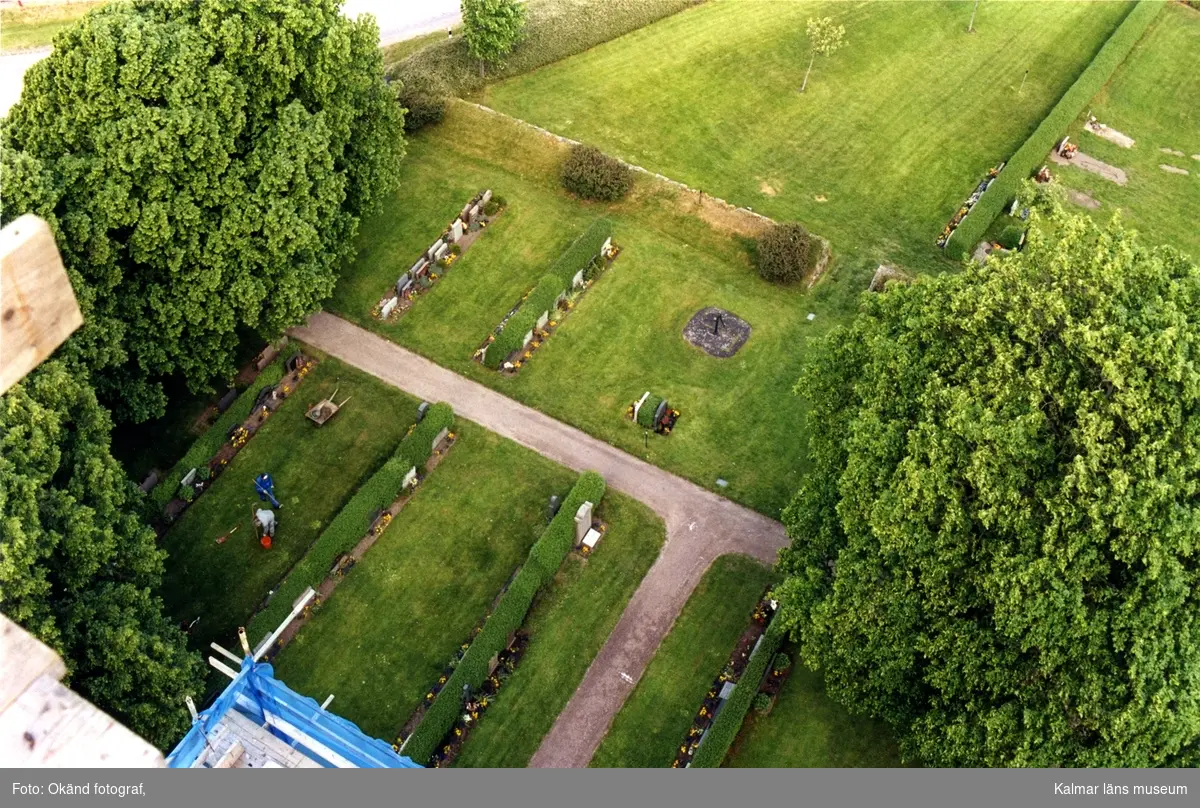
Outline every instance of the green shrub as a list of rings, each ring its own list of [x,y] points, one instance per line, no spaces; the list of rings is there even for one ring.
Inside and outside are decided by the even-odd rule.
[[[586,50],[598,44],[618,37],[696,4],[698,0],[606,0],[599,14],[594,0],[543,0],[529,5],[522,39],[500,66],[489,66],[487,75],[480,76],[479,62],[468,55],[464,37],[442,38],[393,64],[388,71],[389,76],[403,80],[419,75],[435,77],[446,84],[453,93],[465,93],[503,77],[521,74]]]
[[[780,283],[789,283],[801,280],[812,271],[820,252],[820,242],[812,237],[800,224],[792,222],[778,224],[766,230],[757,242],[756,255],[757,266],[760,276],[769,281]]]
[[[573,146],[562,168],[560,179],[563,187],[580,198],[599,201],[614,202],[624,198],[632,187],[632,171],[627,165],[591,146],[581,144]]]
[[[483,213],[488,216],[494,216],[507,206],[507,200],[501,196],[493,196],[484,206]]]
[[[771,666],[773,671],[786,671],[791,665],[791,659],[786,653],[782,652],[776,654]]]
[[[194,501],[195,497],[195,490],[192,486],[180,484],[178,491],[177,496],[186,502],[190,503]]]
[[[1109,79],[1142,36],[1164,5],[1160,0],[1140,0],[1109,38],[1091,62],[1083,71],[1029,138],[1022,144],[993,183],[986,191],[954,232],[946,246],[946,254],[959,256],[970,252],[997,216],[1016,195],[1020,184],[1044,163],[1048,154],[1072,122]]]
[[[753,653],[734,690],[703,739],[691,762],[693,768],[715,768],[720,766],[741,729],[746,713],[754,701],[768,664],[781,644],[784,632],[778,628],[776,621],[771,622],[757,650]]]
[[[159,509],[164,508],[177,493],[177,485],[190,469],[205,465],[221,448],[227,440],[226,435],[233,426],[245,420],[249,415],[259,391],[265,386],[277,384],[285,374],[283,358],[278,358],[261,372],[252,384],[238,396],[234,402],[192,445],[184,455],[149,494],[151,500]]]
[[[549,274],[558,277],[565,288],[570,288],[575,275],[581,269],[588,269],[595,266],[593,259],[598,256],[606,240],[610,238],[612,233],[612,221],[606,218],[600,218],[593,221],[589,226],[550,267]]]
[[[406,110],[404,121],[404,131],[408,134],[414,133],[425,127],[440,123],[444,118],[447,100],[452,95],[449,88],[443,80],[427,74],[414,73],[401,83],[397,96],[398,103]]]
[[[291,610],[293,602],[310,586],[316,588],[329,572],[339,555],[350,551],[366,533],[376,512],[392,503],[399,494],[403,480],[412,467],[422,468],[432,453],[432,440],[444,428],[449,430],[453,426],[454,415],[450,405],[439,403],[430,407],[423,421],[415,426],[398,444],[392,455],[356,492],[287,575],[268,604],[253,617],[247,627],[247,633],[252,643],[256,644],[283,621]]]
[[[640,426],[650,429],[654,428],[654,415],[664,398],[652,393],[646,399],[638,410],[637,418],[637,422]]]
[[[771,706],[771,697],[766,693],[759,692],[754,698],[752,706],[755,712],[761,715],[767,714]]]
[[[419,724],[402,748],[402,753],[419,763],[427,762],[461,714],[463,685],[468,684],[475,690],[485,681],[490,659],[506,647],[509,635],[521,627],[539,589],[551,579],[571,549],[574,535],[573,521],[576,510],[586,500],[598,505],[605,491],[604,479],[594,472],[584,472],[566,497],[561,508],[530,552],[528,560],[511,582],[493,611],[433,703],[425,712]]]
[[[484,362],[486,367],[498,369],[508,356],[522,347],[524,335],[536,326],[537,321],[543,312],[550,312],[553,319],[556,302],[565,289],[562,281],[552,275],[545,275],[538,283],[523,302],[519,311],[512,316],[486,352]]]
[[[1008,225],[1002,232],[997,240],[1000,245],[1006,249],[1012,250],[1017,248],[1020,244],[1021,238],[1024,232],[1022,227],[1018,225]]]

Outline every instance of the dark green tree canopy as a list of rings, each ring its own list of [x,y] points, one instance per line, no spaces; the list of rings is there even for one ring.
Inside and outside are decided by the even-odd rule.
[[[271,338],[309,313],[332,291],[339,262],[351,255],[359,218],[394,184],[403,147],[401,112],[383,78],[377,28],[369,18],[353,22],[339,15],[336,0],[297,3],[286,0],[159,0],[135,3],[117,2],[91,13],[56,39],[55,52],[27,73],[23,98],[12,110],[5,133],[5,222],[30,209],[50,215],[86,321],[64,354],[90,368],[103,399],[118,408],[118,416],[139,420],[161,413],[164,401],[157,378],[179,372],[198,390],[231,373],[238,328],[252,328]]]
[[[895,728],[907,755],[941,766],[1200,766],[1200,308],[1200,269],[1170,248],[1148,249],[1115,223],[1106,228],[1058,213],[1034,226],[1024,252],[865,298],[856,322],[829,334],[796,389],[810,403],[812,468],[785,517],[793,543],[782,555],[784,616],[807,661],[824,669],[829,691],[853,709],[883,717]]]
[[[162,604],[155,594],[160,584],[164,554],[157,548],[155,536],[138,515],[140,504],[135,488],[109,451],[111,420],[84,379],[72,374],[61,361],[48,362],[0,398],[0,610],[63,655],[73,687],[161,748],[172,743],[189,724],[182,695],[201,695],[202,676],[199,658],[187,650],[184,634],[164,616]]]

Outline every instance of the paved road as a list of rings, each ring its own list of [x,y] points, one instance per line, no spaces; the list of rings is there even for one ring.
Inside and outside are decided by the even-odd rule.
[[[314,315],[306,327],[291,329],[291,335],[418,397],[450,403],[456,413],[572,469],[599,471],[610,486],[645,503],[665,520],[667,541],[579,686],[529,764],[540,767],[583,767],[588,764],[612,721],[711,562],[724,553],[741,553],[770,564],[787,541],[783,525],[645,462],[475,382],[466,379],[349,322],[324,312]]]

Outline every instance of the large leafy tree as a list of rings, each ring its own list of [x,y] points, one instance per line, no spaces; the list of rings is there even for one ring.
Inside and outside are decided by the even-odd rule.
[[[181,699],[202,690],[200,659],[187,650],[184,633],[166,618],[158,595],[164,555],[156,546],[154,534],[140,518],[137,492],[109,451],[111,417],[98,403],[90,386],[59,361],[50,361],[0,398],[0,609],[64,656],[73,687],[155,744],[168,746],[189,724]]]
[[[197,391],[230,374],[239,329],[253,329],[270,338],[314,309],[332,291],[339,263],[352,253],[358,222],[397,178],[397,160],[403,153],[402,114],[383,78],[377,27],[369,17],[354,22],[339,15],[337,0],[255,0],[158,0],[110,3],[57,37],[53,54],[27,72],[22,100],[12,109],[5,133],[5,221],[31,209],[51,218],[86,321],[64,355],[93,372],[100,395],[123,418],[139,420],[162,413],[164,398],[158,378],[180,372]]]
[[[486,63],[499,64],[522,37],[526,16],[526,10],[523,4],[514,0],[462,0],[461,7],[464,29],[464,35],[470,55],[479,61],[481,76]]]
[[[783,616],[811,666],[823,668],[830,691],[849,707],[890,721],[907,755],[943,766],[1200,766],[1200,290],[1200,271],[1190,259],[1168,248],[1149,249],[1115,223],[1105,228],[1058,211],[1034,227],[1025,251],[866,298],[853,325],[833,331],[816,352],[797,389],[810,402],[812,467],[785,518],[793,542],[781,556]]]

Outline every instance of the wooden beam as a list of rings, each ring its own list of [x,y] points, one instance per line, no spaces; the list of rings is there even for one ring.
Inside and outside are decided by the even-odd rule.
[[[218,652],[239,666],[242,660],[231,652],[221,646],[215,642],[210,642],[210,647]]]
[[[42,675],[47,675],[54,681],[61,679],[66,673],[65,665],[55,652],[10,620],[6,618],[0,620],[0,658],[3,662],[3,674],[0,678],[0,713],[4,712],[20,695]]]
[[[0,395],[5,392],[45,359],[82,324],[82,316],[48,224],[37,216],[25,214],[0,230]]]
[[[222,662],[214,657],[210,656],[208,658],[208,663],[214,668],[225,675],[232,680],[237,679],[238,673],[230,668]]]

